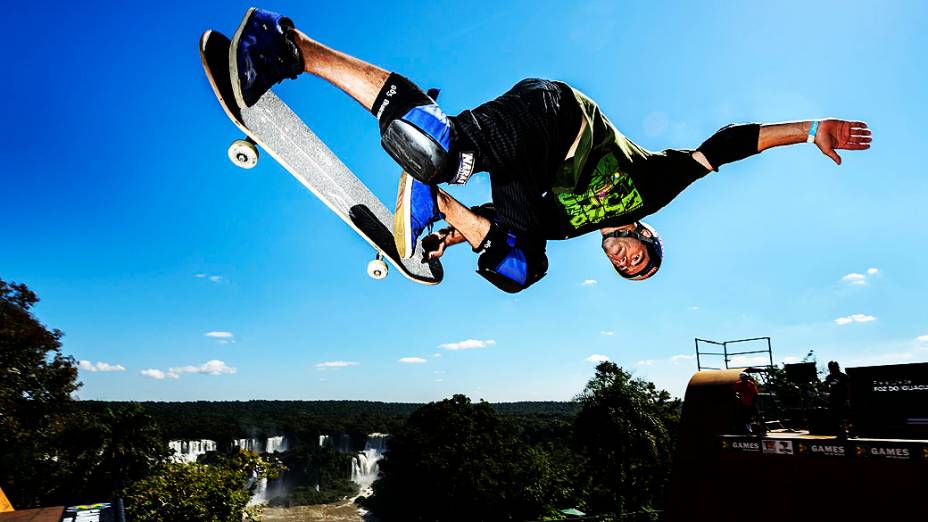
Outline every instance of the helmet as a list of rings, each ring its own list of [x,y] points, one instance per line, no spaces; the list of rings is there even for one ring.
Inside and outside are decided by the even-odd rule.
[[[631,237],[637,239],[642,242],[645,246],[649,255],[649,261],[647,265],[634,274],[624,274],[616,268],[617,273],[625,279],[634,280],[644,280],[654,275],[659,269],[662,263],[663,251],[663,245],[662,241],[654,228],[641,221],[635,223],[636,227],[634,231],[616,231],[603,235],[603,240],[612,237],[618,238],[623,237]],[[644,230],[649,231],[650,237],[643,234]]]

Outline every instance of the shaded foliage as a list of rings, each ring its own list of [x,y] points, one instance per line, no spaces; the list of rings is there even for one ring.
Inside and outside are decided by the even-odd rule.
[[[248,507],[249,498],[253,495],[257,479],[276,476],[281,470],[255,453],[243,450],[230,457],[215,456],[208,465],[200,463],[186,464],[168,463],[144,479],[134,482],[124,490],[127,520],[143,522],[157,522],[171,520],[190,522],[238,522],[258,519],[260,507]]]
[[[7,283],[0,279],[0,449],[0,482],[15,507],[111,500],[116,491],[132,481],[146,476],[166,454],[162,436],[151,418],[139,406],[127,405],[103,408],[90,416],[70,397],[80,386],[74,359],[61,353],[61,331],[46,329],[31,312],[38,299],[24,284]]]
[[[574,424],[574,443],[579,454],[585,458],[584,470],[587,508],[598,513],[615,513],[632,512],[661,506],[669,479],[670,466],[675,447],[675,435],[679,421],[680,402],[662,390],[657,390],[653,383],[638,379],[611,362],[603,362],[596,367],[596,373],[576,399],[581,407]]]
[[[515,428],[484,402],[474,404],[462,394],[448,399],[423,406],[413,413],[402,428],[391,436],[388,453],[380,463],[382,475],[373,485],[373,495],[361,503],[383,520],[433,521],[456,520],[525,520],[537,518],[547,511],[544,499],[550,464],[545,453],[531,448],[517,437]]]

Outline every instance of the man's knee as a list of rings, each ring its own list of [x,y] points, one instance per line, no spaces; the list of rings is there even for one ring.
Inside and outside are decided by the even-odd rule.
[[[499,288],[509,293],[521,292],[545,276],[548,264],[543,241],[528,242],[493,222],[489,232],[478,250],[482,252],[478,260],[478,268],[477,273]]]
[[[388,79],[375,101],[372,111],[379,121],[381,133],[381,144],[386,151],[404,170],[423,183],[435,184],[449,181],[463,183],[473,170],[473,155],[459,158],[451,154],[451,122],[431,97],[406,78],[393,72]],[[466,173],[461,181],[462,168]]]

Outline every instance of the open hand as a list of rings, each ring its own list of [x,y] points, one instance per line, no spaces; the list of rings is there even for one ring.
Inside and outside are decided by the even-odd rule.
[[[869,149],[872,141],[871,132],[866,123],[861,121],[850,121],[835,119],[825,119],[820,122],[814,142],[822,152],[837,164],[841,165],[841,157],[837,154],[836,149],[855,150],[862,150]]]

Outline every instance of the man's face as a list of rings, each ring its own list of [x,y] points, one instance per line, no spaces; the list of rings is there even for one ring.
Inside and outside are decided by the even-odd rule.
[[[619,272],[626,276],[633,276],[638,274],[649,262],[649,254],[645,244],[636,238],[626,237],[608,237],[603,240],[602,247],[605,253],[611,262]]]

